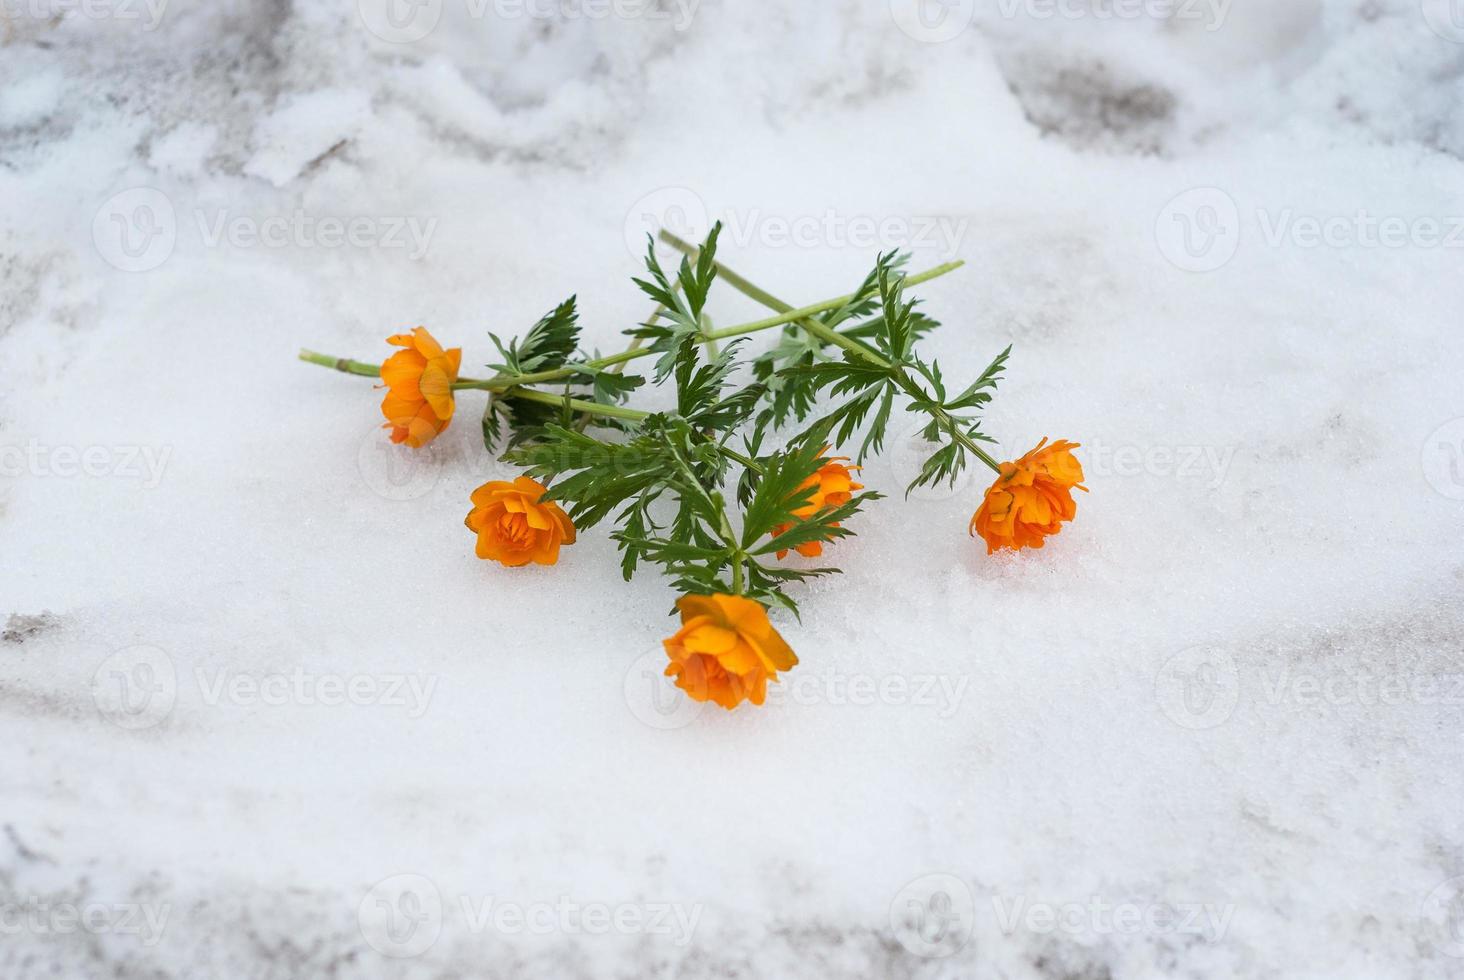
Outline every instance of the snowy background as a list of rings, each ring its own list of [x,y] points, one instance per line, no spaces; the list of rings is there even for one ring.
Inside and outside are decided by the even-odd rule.
[[[683,3],[406,0],[0,0],[0,975],[9,978],[782,977],[1464,977],[1464,12],[1446,0],[1163,2],[687,0]],[[1010,458],[1046,435],[1080,441],[1090,489],[1075,521],[1044,551],[990,559],[965,533],[985,478],[901,500],[917,456],[911,430],[864,478],[886,494],[835,553],[846,574],[803,591],[804,620],[778,620],[803,662],[764,710],[700,710],[653,687],[671,593],[653,574],[622,585],[605,532],[586,533],[555,569],[509,570],[475,560],[461,521],[474,486],[511,471],[482,453],[473,395],[430,453],[411,458],[386,447],[372,384],[297,362],[298,347],[380,360],[386,334],[423,323],[481,375],[491,330],[510,336],[578,292],[591,344],[618,351],[620,330],[647,315],[631,245],[657,222],[692,229],[721,218],[728,264],[796,303],[848,292],[883,248],[910,248],[915,269],[961,257],[966,267],[919,290],[944,327],[930,343],[951,376],[969,375],[1009,342],[1015,355],[988,422]],[[761,315],[724,286],[712,304],[719,325]]]

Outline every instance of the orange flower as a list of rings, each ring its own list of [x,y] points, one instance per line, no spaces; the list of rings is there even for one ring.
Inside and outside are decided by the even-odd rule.
[[[713,701],[730,711],[745,699],[759,706],[764,702],[768,680],[777,682],[777,670],[790,670],[799,660],[769,621],[763,605],[738,595],[685,595],[677,603],[682,619],[682,629],[662,643],[671,661],[664,673],[676,678],[675,684],[696,701]]]
[[[824,458],[824,465],[800,485],[800,490],[812,486],[815,490],[808,504],[795,510],[793,515],[804,520],[822,510],[841,506],[851,499],[853,492],[863,489],[863,485],[853,482],[851,473],[861,468],[847,466],[848,457]],[[810,541],[795,546],[798,553],[806,557],[819,557],[822,553],[822,542]],[[776,537],[793,527],[790,522],[775,527],[771,536]],[[787,548],[777,552],[778,559],[783,559],[788,553]]]
[[[477,535],[476,554],[481,559],[497,561],[506,566],[519,567],[532,562],[543,565],[556,565],[561,545],[575,544],[576,530],[571,520],[555,502],[540,500],[547,488],[527,477],[519,476],[513,482],[495,481],[484,484],[470,495],[474,506],[465,521],[466,527]]]
[[[1048,445],[1045,437],[1034,449],[1016,461],[1001,464],[1000,475],[986,493],[982,504],[971,520],[970,531],[973,536],[978,533],[986,540],[989,554],[1003,548],[1043,547],[1047,536],[1059,533],[1062,523],[1074,519],[1077,507],[1070,491],[1074,488],[1088,491],[1081,483],[1084,478],[1081,465],[1071,451],[1080,445],[1061,440]]]
[[[408,349],[392,354],[381,367],[381,376],[389,390],[381,406],[394,444],[405,442],[413,448],[420,448],[430,442],[449,426],[455,406],[451,385],[457,380],[461,357],[461,349],[444,350],[425,328],[417,327],[409,334],[389,336],[388,343]]]

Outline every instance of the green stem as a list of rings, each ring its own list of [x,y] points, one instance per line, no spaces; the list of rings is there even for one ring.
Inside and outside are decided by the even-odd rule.
[[[533,390],[515,389],[507,397],[554,406],[567,406],[574,412],[633,421],[640,421],[648,418],[651,413],[622,406],[609,405],[555,395],[551,393]]]
[[[707,343],[748,334],[806,320],[817,314],[838,308],[854,297],[845,295],[806,307],[793,308],[760,291],[757,300],[781,310],[778,315],[704,333],[702,340]],[[461,378],[452,386],[453,390],[479,390],[502,391],[523,386],[557,381],[577,374],[579,365],[509,377],[503,376],[490,379]],[[379,377],[379,365],[330,356],[303,349],[298,357],[303,361],[361,376]],[[638,346],[633,346],[625,351],[584,362],[581,366],[596,369],[608,368],[660,352]],[[962,261],[949,262],[906,278],[906,283],[913,285],[947,274],[963,265]],[[831,342],[862,351],[866,356],[869,352],[853,341],[841,337]],[[737,277],[745,286],[751,284]]]
[[[732,549],[733,593],[740,596],[744,594],[744,563],[746,555],[732,527],[726,512],[725,501],[720,493],[714,493],[710,496],[718,512],[720,525],[719,530],[725,543]]]
[[[352,360],[345,358],[338,358],[316,352],[306,349],[302,349],[299,354],[299,360],[359,376],[380,377],[380,365]]]
[[[749,469],[761,475],[765,472],[763,467],[753,459],[747,456],[729,448],[724,445],[718,445],[718,451],[723,455],[740,463]]]
[[[797,325],[820,339],[887,370],[893,366],[890,361],[871,349],[847,337],[811,316],[804,316],[797,319]],[[719,278],[750,298],[774,310],[787,314],[795,311],[790,305],[719,262],[714,262]],[[1000,473],[1000,464],[963,432],[947,412],[937,408],[932,414],[956,441],[996,472]],[[918,284],[959,267],[964,263],[958,260],[906,278],[906,285]],[[907,394],[927,402],[933,401],[902,368],[898,373],[900,386]],[[695,257],[699,251],[698,247],[663,229],[659,238],[689,256]]]

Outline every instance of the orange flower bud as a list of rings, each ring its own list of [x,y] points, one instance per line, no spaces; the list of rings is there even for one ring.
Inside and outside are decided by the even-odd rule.
[[[808,504],[795,510],[794,516],[805,519],[825,509],[838,507],[848,502],[852,497],[853,492],[863,489],[863,485],[853,482],[851,474],[861,468],[847,466],[848,457],[825,458],[823,467],[800,485],[800,490],[812,486],[815,490]],[[798,553],[806,557],[819,557],[822,553],[822,542],[810,541],[795,546]],[[792,527],[791,522],[775,527],[771,536],[776,537]],[[786,557],[788,549],[777,551],[777,556],[780,560]]]
[[[461,349],[444,350],[425,328],[417,327],[410,333],[390,336],[387,342],[407,349],[394,353],[381,367],[381,376],[389,390],[381,406],[392,443],[406,443],[413,448],[420,448],[433,440],[448,427],[456,407],[451,386],[457,380],[461,357]]]
[[[798,663],[797,657],[769,621],[763,605],[739,595],[684,595],[677,604],[683,622],[680,631],[662,643],[671,661],[664,674],[676,678],[675,684],[696,701],[713,701],[730,711],[745,699],[757,705],[764,704],[767,682],[777,680],[777,670],[789,670]]]
[[[553,565],[557,563],[560,547],[576,543],[576,529],[567,514],[554,501],[540,501],[547,488],[527,477],[519,476],[513,482],[495,481],[484,484],[470,495],[474,506],[465,521],[466,527],[477,535],[476,554],[481,559],[497,561],[506,566],[517,567],[529,564]]]
[[[989,554],[1003,548],[1017,550],[1024,547],[1042,548],[1047,536],[1059,533],[1062,523],[1075,518],[1077,506],[1070,491],[1075,487],[1086,492],[1082,467],[1071,451],[1080,445],[1061,440],[1048,445],[1045,436],[1038,446],[1015,462],[1002,463],[999,477],[986,492],[982,505],[971,519],[970,531],[973,536],[978,533],[986,541]]]

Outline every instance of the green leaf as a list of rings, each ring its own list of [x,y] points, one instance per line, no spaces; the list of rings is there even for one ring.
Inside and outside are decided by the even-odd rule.
[[[578,348],[579,330],[576,297],[572,296],[541,318],[522,338],[512,341],[506,349],[497,334],[490,333],[490,337],[504,359],[503,363],[489,366],[501,373],[515,375],[558,369],[565,364]]]
[[[790,528],[751,552],[755,556],[793,549],[808,542],[830,542],[853,535],[853,531],[839,524],[858,513],[864,504],[882,498],[880,494],[871,492],[854,496],[848,502],[835,508],[827,508],[807,518],[794,523]]]
[[[797,521],[793,511],[810,505],[817,487],[811,483],[806,485],[823,464],[822,446],[807,443],[768,458],[764,463],[764,473],[743,515],[742,546],[747,550],[760,538],[772,532],[778,525]]]

